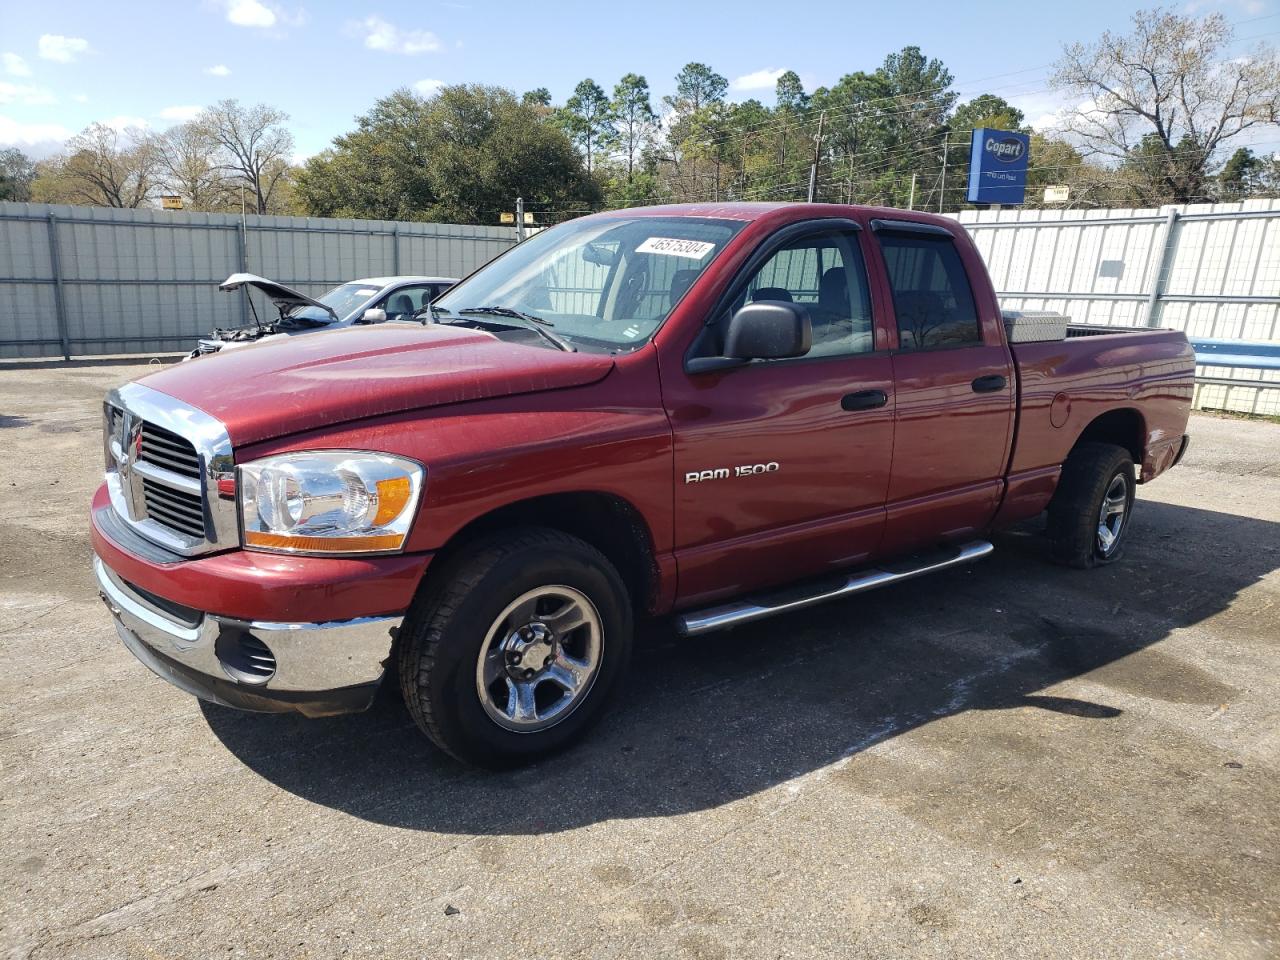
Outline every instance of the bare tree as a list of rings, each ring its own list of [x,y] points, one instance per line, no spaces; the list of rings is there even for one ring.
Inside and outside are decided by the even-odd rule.
[[[33,196],[40,201],[76,203],[123,208],[136,208],[148,201],[155,194],[160,156],[153,139],[143,131],[131,128],[122,131],[96,122],[68,141],[66,154],[40,164],[32,188]]]
[[[188,122],[172,128],[156,139],[166,189],[182,197],[186,208],[201,211],[214,211],[227,209],[233,205],[234,189],[227,170],[220,162],[220,146],[200,123]]]
[[[1259,46],[1246,56],[1228,57],[1227,52],[1234,30],[1220,13],[1196,19],[1157,8],[1133,14],[1133,32],[1123,36],[1105,32],[1096,43],[1067,45],[1052,78],[1053,84],[1085,101],[1065,118],[1064,128],[1081,146],[1085,154],[1119,161],[1152,198],[1184,202],[1204,198],[1210,169],[1215,165],[1221,147],[1250,128],[1275,123],[1280,116],[1280,63],[1271,47]]]
[[[289,119],[286,113],[263,104],[245,107],[236,100],[228,99],[208,108],[194,121],[220,148],[222,169],[243,181],[253,198],[254,212],[268,213],[273,192],[289,168],[289,158],[294,146],[292,134],[282,125]]]

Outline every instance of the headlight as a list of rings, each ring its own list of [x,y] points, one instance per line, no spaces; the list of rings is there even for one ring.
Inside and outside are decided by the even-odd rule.
[[[239,508],[245,547],[289,553],[379,553],[401,550],[416,511],[424,477],[424,467],[413,461],[394,456],[352,451],[326,451],[277,455],[239,466],[238,471]]]

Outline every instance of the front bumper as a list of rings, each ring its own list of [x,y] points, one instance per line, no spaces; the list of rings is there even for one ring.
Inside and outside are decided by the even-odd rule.
[[[380,685],[402,617],[388,616],[315,623],[248,621],[212,615],[164,600],[128,583],[95,555],[94,568],[100,594],[112,612],[116,629],[126,647],[154,673],[190,694],[226,706],[262,712],[298,712],[312,717],[367,710]]]

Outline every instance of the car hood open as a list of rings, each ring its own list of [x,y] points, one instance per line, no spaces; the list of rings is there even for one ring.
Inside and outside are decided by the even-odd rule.
[[[247,285],[259,290],[283,312],[293,307],[314,306],[329,314],[335,322],[339,319],[335,311],[326,305],[291,288],[271,280],[248,273],[235,273],[219,285],[219,290],[231,292]]]
[[[550,348],[505,342],[487,332],[443,325],[392,324],[337,329],[305,337],[274,339],[172,366],[142,379],[144,384],[220,419],[227,428],[234,445],[240,446],[353,420],[442,405],[586,385],[604,378],[615,364],[608,355],[561,352]]]

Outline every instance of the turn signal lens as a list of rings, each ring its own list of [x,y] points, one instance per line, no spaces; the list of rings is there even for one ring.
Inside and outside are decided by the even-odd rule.
[[[390,523],[401,514],[413,493],[412,485],[409,477],[397,477],[378,481],[376,485],[377,499],[377,510],[373,522],[374,527],[381,527]]]

